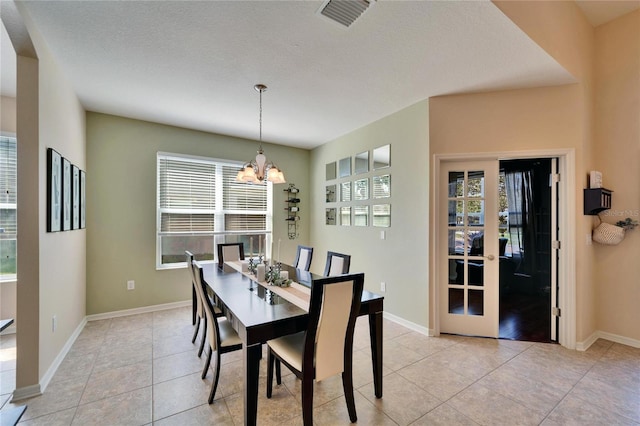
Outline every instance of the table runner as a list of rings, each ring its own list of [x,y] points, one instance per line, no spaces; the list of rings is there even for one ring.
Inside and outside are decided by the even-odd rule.
[[[289,287],[282,287],[271,285],[265,281],[258,281],[256,276],[246,271],[242,271],[242,261],[227,261],[226,264],[266,289],[269,290],[293,304],[306,311],[308,311],[309,307],[310,295],[311,289],[294,281],[292,281]]]

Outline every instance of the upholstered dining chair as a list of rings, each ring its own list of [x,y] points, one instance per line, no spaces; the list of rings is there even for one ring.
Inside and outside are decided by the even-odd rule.
[[[223,267],[225,261],[245,260],[244,250],[244,246],[242,242],[238,243],[225,243],[217,245],[218,263],[218,267],[221,268]]]
[[[195,292],[196,296],[194,301],[195,303],[196,320],[194,333],[192,339],[192,343],[195,343],[200,327],[201,323],[203,323],[203,330],[201,342],[198,352],[198,358],[202,355],[206,338],[206,329],[207,325],[206,321],[205,312],[203,305],[203,298],[201,294],[201,289],[197,286],[192,265],[194,261],[194,256],[190,251],[185,251],[188,267],[191,277],[192,287]]]
[[[312,259],[313,252],[313,248],[305,246],[298,245],[296,256],[293,266],[296,268],[301,269],[305,271],[309,271]]]
[[[350,255],[348,255],[330,251],[328,251],[327,254],[326,264],[324,272],[324,276],[334,276],[349,273],[350,263]]]
[[[205,378],[211,363],[212,356],[215,351],[216,356],[215,367],[213,370],[213,377],[212,384],[208,400],[209,405],[213,402],[217,388],[220,374],[221,355],[233,351],[242,349],[242,342],[236,331],[232,327],[230,322],[225,318],[214,315],[213,310],[213,304],[208,296],[207,287],[204,282],[202,269],[195,260],[192,263],[192,268],[197,284],[201,290],[200,294],[204,295],[203,300],[203,306],[208,327],[206,327],[209,350],[201,377],[203,379]]]
[[[267,398],[271,398],[273,386],[273,372],[275,364],[277,384],[281,384],[280,363],[284,363],[302,382],[302,396],[303,424],[309,426],[313,425],[313,380],[319,381],[337,374],[341,373],[344,393],[351,422],[356,422],[357,418],[353,388],[352,366],[353,336],[355,323],[360,307],[364,278],[363,272],[356,274],[322,278],[313,282],[310,299],[308,327],[306,331],[268,341],[267,378]]]

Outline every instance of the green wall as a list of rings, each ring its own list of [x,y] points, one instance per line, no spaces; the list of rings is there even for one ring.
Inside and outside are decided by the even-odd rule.
[[[191,289],[186,269],[156,270],[156,153],[160,151],[242,161],[246,161],[255,155],[258,142],[114,116],[87,112],[87,315],[189,300],[191,296]],[[293,261],[297,244],[309,244],[309,150],[267,144],[263,144],[266,156],[283,169],[288,183],[294,183],[300,190],[301,205],[299,237],[294,240],[288,240],[285,218],[285,185],[274,185],[274,241],[282,240],[281,257]],[[135,280],[135,290],[126,290],[126,280]]]
[[[327,250],[351,254],[351,272],[365,272],[365,288],[385,296],[385,312],[407,321],[425,331],[428,325],[428,287],[429,265],[428,252],[429,146],[429,103],[425,100],[350,133],[313,150],[311,156],[312,213],[311,222],[311,240],[315,250],[312,271],[322,273]],[[325,208],[329,206],[325,201],[326,175],[326,164],[347,157],[353,157],[358,153],[376,148],[387,144],[391,144],[391,164],[389,168],[337,180],[332,182],[353,181],[357,179],[391,173],[391,224],[390,228],[325,225]],[[380,284],[383,280],[386,284],[386,292],[382,294]],[[332,203],[337,207],[357,203]],[[386,234],[383,241],[379,233],[384,230]]]

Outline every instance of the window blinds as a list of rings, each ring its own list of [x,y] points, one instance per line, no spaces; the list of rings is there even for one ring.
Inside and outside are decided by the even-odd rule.
[[[158,154],[158,183],[159,231],[163,234],[170,234],[174,233],[203,235],[231,231],[257,231],[266,230],[267,204],[267,185],[251,185],[234,181],[240,165],[211,160],[196,159]]]

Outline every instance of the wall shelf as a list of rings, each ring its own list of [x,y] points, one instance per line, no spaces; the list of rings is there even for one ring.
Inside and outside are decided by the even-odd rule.
[[[288,238],[293,239],[297,238],[298,234],[298,223],[300,219],[298,214],[300,210],[298,205],[300,202],[299,193],[299,189],[293,184],[289,184],[289,187],[283,190],[287,193],[287,199],[284,201],[288,204],[285,208],[287,215],[286,220],[288,224]]]
[[[612,196],[613,191],[605,188],[591,188],[587,189],[584,189],[584,215],[596,215],[600,212],[611,208]]]

